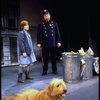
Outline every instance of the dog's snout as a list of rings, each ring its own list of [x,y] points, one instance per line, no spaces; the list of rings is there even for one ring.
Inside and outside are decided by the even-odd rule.
[[[68,92],[67,91],[67,89],[64,89],[64,93]]]

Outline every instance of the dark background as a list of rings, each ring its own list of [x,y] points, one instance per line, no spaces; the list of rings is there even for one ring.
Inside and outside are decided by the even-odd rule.
[[[48,9],[50,11],[51,15],[51,19],[57,22],[59,26],[61,37],[62,46],[59,50],[59,54],[61,54],[61,52],[68,52],[72,51],[76,52],[82,47],[83,47],[85,51],[90,47],[91,47],[95,54],[94,56],[98,56],[99,54],[99,0],[28,0],[34,7],[36,3],[37,4],[36,7],[37,10],[37,5],[39,5],[38,7],[38,11],[39,9],[42,14],[43,9]],[[14,3],[14,6],[17,4],[15,1],[20,2],[20,0],[14,0],[16,1],[10,0],[10,2]],[[3,1],[5,5],[8,5],[7,0],[2,0],[2,3]],[[0,6],[4,9],[8,9],[7,6],[2,5]],[[19,8],[20,11],[20,7],[12,7],[14,8],[12,9]],[[24,6],[24,1],[23,4]],[[38,16],[41,14],[37,15]]]
[[[99,1],[95,0],[38,0],[38,2],[45,6],[44,7],[43,9],[47,9],[46,8],[51,12],[51,19],[57,21],[60,29],[61,36],[62,42],[62,46],[61,51],[76,51],[83,47],[85,51],[89,48],[87,47],[91,47],[94,52],[96,57],[99,53]]]

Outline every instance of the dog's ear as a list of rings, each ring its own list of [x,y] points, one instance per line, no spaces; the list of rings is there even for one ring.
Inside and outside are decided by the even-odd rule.
[[[51,95],[53,90],[53,85],[50,83],[49,82],[47,89],[48,90],[47,93],[49,95]]]
[[[48,86],[48,88],[51,92],[53,88],[53,85],[51,81]]]

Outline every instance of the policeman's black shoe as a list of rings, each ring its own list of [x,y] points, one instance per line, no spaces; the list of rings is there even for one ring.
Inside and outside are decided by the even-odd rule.
[[[53,72],[54,75],[55,73],[55,75],[59,73],[57,72]]]
[[[47,73],[42,73],[42,76],[47,75]]]
[[[26,80],[33,80],[35,78],[30,77],[26,77]]]

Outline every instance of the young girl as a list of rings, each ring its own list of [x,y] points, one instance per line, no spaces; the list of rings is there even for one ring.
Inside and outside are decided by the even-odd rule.
[[[20,30],[18,34],[18,38],[19,50],[19,66],[18,81],[19,83],[23,83],[24,81],[22,78],[22,74],[25,73],[25,79],[29,79],[27,80],[34,79],[30,77],[29,74],[30,68],[30,64],[36,61],[36,58],[33,50],[33,46],[31,36],[29,32],[28,33],[29,28],[29,24],[27,20],[22,20],[20,23]]]

